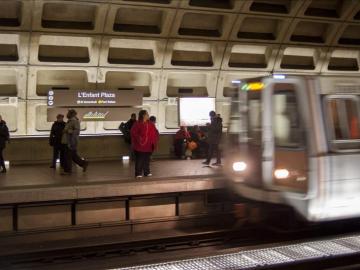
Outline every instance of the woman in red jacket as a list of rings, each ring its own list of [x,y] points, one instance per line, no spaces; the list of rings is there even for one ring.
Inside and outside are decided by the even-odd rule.
[[[141,110],[139,113],[138,122],[137,120],[131,129],[131,139],[132,147],[135,153],[135,177],[140,179],[143,175],[146,176],[152,176],[150,169],[150,157],[155,148],[158,141],[159,136],[156,129],[155,125],[149,121],[149,116],[147,110]]]

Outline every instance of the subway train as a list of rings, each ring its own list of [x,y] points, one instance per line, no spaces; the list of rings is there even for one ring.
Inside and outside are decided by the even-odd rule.
[[[238,81],[237,90],[232,94],[230,121],[225,143],[226,151],[224,171],[231,184],[232,189],[243,197],[253,200],[270,203],[288,205],[308,221],[317,222],[360,217],[360,131],[359,127],[360,99],[360,77],[310,76],[296,76],[276,74],[266,77],[262,77]]]

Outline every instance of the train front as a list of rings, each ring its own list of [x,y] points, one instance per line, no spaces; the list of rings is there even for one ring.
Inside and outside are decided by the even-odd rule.
[[[287,106],[286,110],[289,111],[289,102],[292,102],[292,98],[289,94],[289,89],[284,89],[275,85],[281,90],[278,94],[274,88],[274,82],[278,82],[279,80],[267,77],[262,77],[240,81],[232,96],[229,128],[224,140],[225,146],[225,161],[224,172],[227,176],[235,192],[246,198],[264,202],[275,203],[284,203],[284,199],[280,191],[284,188],[290,190],[295,189],[300,187],[292,186],[292,180],[287,169],[288,166],[293,167],[292,160],[285,160],[284,167],[274,168],[274,140],[273,127],[273,115],[275,115],[272,107],[275,101],[278,107],[283,107]],[[299,181],[293,181],[297,186]],[[285,131],[285,126],[280,128]],[[282,188],[277,185],[280,184]]]

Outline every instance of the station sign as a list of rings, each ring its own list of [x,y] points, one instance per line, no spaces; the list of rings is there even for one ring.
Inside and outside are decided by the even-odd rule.
[[[78,117],[80,121],[118,121],[128,119],[132,113],[138,114],[141,108],[132,107],[112,108],[108,108],[93,107],[89,108],[75,108]],[[55,121],[58,114],[62,114],[66,117],[69,108],[61,107],[57,107],[51,108],[51,107],[47,109],[47,122],[51,122]]]
[[[76,109],[78,118],[83,121],[118,121],[128,119],[132,113],[137,113],[141,110],[143,94],[141,90],[62,90],[51,90],[48,91],[47,104],[48,105],[47,112],[47,121],[50,122],[55,121],[57,115],[62,113],[65,117],[69,109]]]
[[[51,107],[113,107],[134,106],[138,106],[142,104],[142,91],[136,90],[49,90],[47,104]]]

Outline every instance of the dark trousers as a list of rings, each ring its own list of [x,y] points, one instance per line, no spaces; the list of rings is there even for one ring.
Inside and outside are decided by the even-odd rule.
[[[185,151],[185,143],[184,139],[179,139],[175,140],[174,144],[174,148],[175,156],[180,159],[181,159],[183,155],[184,157]]]
[[[150,152],[141,152],[135,151],[135,176],[139,176],[143,175],[148,176],[146,175],[150,174],[150,158],[152,153]]]
[[[196,157],[199,158],[207,158],[208,155],[209,145],[207,142],[203,141],[196,141],[196,142],[198,146],[193,152]]]
[[[3,155],[4,148],[0,148],[0,165],[4,170],[5,168],[5,163]]]
[[[211,160],[215,153],[216,153],[216,163],[221,163],[221,153],[219,148],[219,144],[210,144],[209,147],[208,153],[206,161],[208,163],[210,163]]]
[[[60,164],[63,169],[64,165],[64,152],[62,148],[66,146],[63,145],[54,145],[53,148],[53,153],[52,166],[56,167],[56,162],[59,157],[60,159]]]
[[[73,162],[79,166],[82,167],[84,167],[86,163],[86,161],[81,158],[78,154],[76,149],[70,149],[70,148],[66,146],[65,148],[64,171],[67,172],[72,172],[72,162]]]

